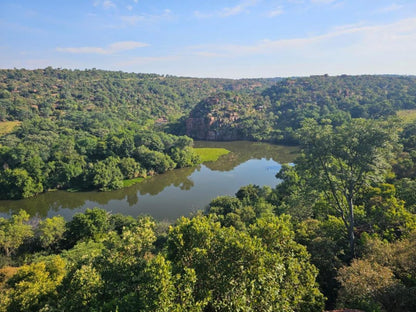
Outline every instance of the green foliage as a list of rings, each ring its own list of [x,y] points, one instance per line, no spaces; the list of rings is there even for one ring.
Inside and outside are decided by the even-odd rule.
[[[99,161],[94,164],[91,175],[92,175],[92,182],[93,186],[103,191],[113,190],[121,188],[123,185],[123,175],[118,165],[120,159],[115,157],[111,156],[102,161]]]
[[[14,169],[7,169],[1,172],[0,173],[0,199],[17,199],[26,198],[34,195],[43,191],[43,188],[41,183],[35,181],[28,173],[25,169],[18,168]]]
[[[257,229],[253,227],[253,237],[248,233],[239,231],[232,227],[222,227],[211,218],[203,217],[197,217],[191,220],[182,218],[169,234],[168,245],[168,252],[169,258],[175,265],[175,271],[180,272],[187,268],[195,271],[197,278],[194,293],[194,298],[208,302],[206,310],[234,311],[239,310],[274,310],[287,311],[291,310],[302,311],[319,311],[322,307],[322,298],[314,283],[315,269],[307,265],[298,271],[294,270],[299,264],[294,263],[296,257],[302,257],[296,247],[286,255],[268,244],[268,240],[263,241],[257,234],[266,231],[260,222]],[[298,275],[301,271],[305,279]],[[276,236],[283,240],[277,232]]]
[[[100,303],[98,297],[98,295],[103,286],[103,282],[98,271],[90,265],[82,265],[81,267],[69,275],[64,282],[63,289],[66,290],[63,294],[59,308],[66,311],[78,311],[93,310],[97,308]]]
[[[362,239],[363,247],[362,259],[354,260],[350,266],[346,266],[341,269],[338,274],[338,278],[341,284],[339,300],[339,304],[362,309],[366,311],[389,311],[393,312],[406,311],[413,311],[416,307],[416,263],[414,255],[416,248],[414,234],[412,236],[403,240],[390,243],[377,238],[373,238],[368,235],[363,235]]]
[[[139,162],[145,167],[148,172],[152,172],[161,173],[174,169],[176,167],[176,163],[167,155],[157,151],[153,151],[148,148],[144,146],[140,146],[135,152],[135,156],[134,156],[137,160]]]
[[[223,148],[194,148],[195,152],[199,155],[200,159],[201,162],[216,161],[220,156],[225,155],[229,153],[229,151]]]
[[[384,76],[349,76],[345,75],[334,77],[324,76],[307,77],[282,79],[272,86],[264,90],[259,94],[245,94],[229,92],[219,92],[199,102],[190,113],[190,117],[187,121],[187,134],[196,139],[234,140],[238,139],[261,140],[293,144],[299,142],[293,133],[301,127],[304,120],[311,119],[337,126],[344,124],[353,118],[362,118],[381,119],[394,114],[398,110],[415,108],[416,81],[414,77]]]
[[[354,246],[355,242],[354,233],[357,196],[364,186],[383,180],[384,174],[389,167],[388,161],[396,139],[394,129],[391,124],[387,126],[377,122],[360,119],[356,119],[337,128],[327,125],[319,125],[316,121],[308,120],[299,132],[303,150],[303,155],[296,162],[296,168],[306,180],[311,187],[323,193],[328,203],[332,206],[336,213],[343,221],[348,231],[350,246],[350,256],[354,256]]]
[[[395,197],[396,193],[395,186],[387,183],[369,189],[367,194],[370,198],[365,204],[365,216],[360,217],[361,221],[372,229],[367,232],[374,232],[382,238],[391,241],[407,236],[416,229],[416,215],[406,210],[403,202]]]
[[[64,233],[66,229],[66,223],[63,217],[59,216],[54,216],[56,217],[46,219],[41,221],[38,226],[36,230],[36,236],[39,241],[42,248],[55,250],[59,246],[60,242],[63,238]]]
[[[118,163],[121,172],[125,179],[134,179],[139,177],[145,175],[145,171],[141,168],[140,164],[136,162],[133,158],[123,158],[119,160],[119,165]]]
[[[383,297],[385,290],[393,286],[395,282],[392,272],[388,268],[362,260],[355,259],[350,266],[341,268],[339,271],[338,279],[341,284],[340,294],[338,299],[340,307],[349,306],[347,307],[362,309],[366,311],[383,311],[382,307],[378,301]]]
[[[170,152],[170,156],[173,161],[177,164],[177,168],[190,167],[194,166],[199,163],[201,162],[200,156],[199,155],[195,150],[190,147],[185,147],[182,149],[175,147],[177,148],[173,148]]]
[[[14,215],[9,219],[0,218],[0,248],[5,252],[6,256],[10,256],[15,253],[20,246],[24,243],[24,241],[34,236],[32,228],[27,222],[29,219],[29,215],[25,211],[21,210],[19,213]]]
[[[106,233],[109,229],[109,215],[105,210],[97,208],[87,209],[85,213],[81,213],[75,214],[72,220],[66,224],[66,230],[64,234],[66,242],[70,247],[74,246],[77,241],[97,238],[100,235]]]
[[[40,262],[22,266],[14,276],[7,281],[7,287],[0,297],[2,299],[2,311],[12,312],[15,311],[39,311],[43,309],[47,309],[49,304],[53,304],[56,299],[57,293],[56,291],[62,280],[65,274],[65,263],[58,255],[47,262]]]
[[[4,135],[12,132],[14,128],[20,125],[20,122],[18,121],[2,121],[4,122],[0,122],[0,136],[2,136]],[[1,97],[1,92],[7,92],[7,90],[3,90],[1,91],[0,92],[0,99]]]

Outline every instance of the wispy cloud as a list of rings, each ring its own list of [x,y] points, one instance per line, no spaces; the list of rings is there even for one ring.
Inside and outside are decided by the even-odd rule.
[[[381,8],[375,11],[377,13],[387,13],[399,10],[403,8],[405,6],[395,3],[392,4],[386,7]]]
[[[267,16],[272,18],[273,17],[280,15],[284,13],[283,7],[278,7],[272,10],[267,13]]]
[[[162,14],[156,15],[143,14],[133,15],[124,15],[120,17],[123,22],[129,25],[133,26],[141,22],[153,22],[164,19],[171,18],[172,14],[171,10],[167,9],[165,9]]]
[[[226,17],[234,15],[237,15],[243,12],[248,8],[255,5],[258,1],[259,0],[246,0],[233,7],[227,7],[222,9],[219,16]]]
[[[104,48],[102,47],[59,47],[56,49],[58,52],[62,52],[78,54],[98,54],[109,55],[138,48],[149,46],[149,44],[135,41],[123,41],[117,42],[111,44]]]
[[[259,1],[260,0],[245,0],[232,7],[225,7],[220,10],[214,12],[206,13],[207,12],[194,11],[194,16],[198,18],[222,17],[223,18],[241,14],[241,13],[246,12],[247,12],[248,8],[256,5]]]
[[[221,45],[190,47],[190,50],[193,50],[195,55],[204,56],[232,57],[250,55],[271,54],[281,52],[290,52],[309,51],[315,49],[321,53],[326,50],[320,50],[324,46],[329,46],[342,49],[348,49],[349,46],[354,46],[354,53],[366,53],[370,50],[376,54],[382,53],[387,50],[392,51],[392,50],[403,51],[403,49],[408,49],[409,53],[416,53],[416,18],[412,19],[405,19],[394,23],[381,25],[349,25],[335,28],[331,31],[320,35],[288,39],[272,40],[265,39],[252,45]],[[339,44],[334,46],[333,40],[338,40]],[[354,36],[346,40],[341,40],[347,36]]]
[[[106,0],[102,1],[100,0],[96,0],[93,5],[96,7],[101,7],[105,9],[116,8],[116,7],[115,3],[110,0]]]

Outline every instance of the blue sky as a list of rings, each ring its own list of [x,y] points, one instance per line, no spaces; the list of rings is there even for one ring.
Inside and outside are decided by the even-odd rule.
[[[235,78],[305,76],[316,74],[416,74],[416,1],[366,0],[207,0],[203,1],[149,0],[92,0],[18,1],[0,0],[0,68],[26,68],[30,69],[47,67],[80,69],[93,68],[133,72],[166,74],[182,76]]]

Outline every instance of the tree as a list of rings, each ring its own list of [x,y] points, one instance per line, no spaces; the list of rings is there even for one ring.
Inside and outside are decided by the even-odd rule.
[[[338,273],[338,280],[342,286],[339,291],[338,304],[340,306],[347,306],[353,308],[363,309],[366,311],[381,311],[382,309],[380,302],[385,295],[386,297],[386,290],[392,287],[397,283],[392,272],[389,268],[364,260],[358,259],[354,259],[350,266],[346,266],[340,269]]]
[[[211,217],[198,216],[192,219],[183,218],[179,220],[178,225],[171,229],[168,238],[168,257],[172,262],[174,273],[182,274],[188,270],[193,270],[196,275],[196,280],[193,295],[195,300],[202,302],[207,301],[204,311],[321,311],[323,299],[315,283],[316,270],[308,261],[308,255],[305,248],[292,240],[293,234],[290,230],[288,221],[283,218],[260,219],[248,232],[237,230],[233,227],[223,227]]]
[[[18,214],[14,215],[9,219],[0,218],[0,248],[2,248],[7,256],[11,256],[24,242],[27,239],[33,236],[33,233],[31,225],[27,224],[29,217],[28,213],[22,210]]]
[[[7,169],[0,173],[0,199],[17,199],[26,198],[34,195],[43,191],[42,183],[38,182],[35,182],[25,169],[19,168],[13,169]]]
[[[0,297],[2,303],[0,311],[6,311],[10,312],[19,311],[33,311],[48,310],[48,303],[54,304],[57,295],[56,288],[61,282],[65,274],[65,261],[57,255],[50,260],[22,266],[15,275],[10,278],[7,282],[7,287],[4,292]]]
[[[62,216],[54,216],[56,217],[46,219],[40,222],[36,232],[38,240],[43,248],[47,248],[52,249],[57,247],[59,243],[62,238],[66,228],[65,227],[66,222]]]
[[[119,189],[123,186],[123,174],[118,166],[119,162],[119,158],[111,156],[102,161],[99,161],[94,164],[93,171],[93,185],[99,188],[99,190],[104,191]]]
[[[319,125],[315,120],[306,120],[298,133],[303,152],[301,157],[296,162],[296,166],[304,178],[317,189],[322,191],[328,202],[334,209],[337,215],[341,217],[348,232],[350,251],[350,256],[355,257],[355,237],[354,233],[355,219],[354,215],[357,196],[364,186],[376,182],[382,181],[385,173],[389,166],[387,161],[393,148],[392,143],[396,142],[396,134],[394,129],[389,129],[383,124],[379,122],[360,119],[355,119],[339,127],[335,128],[329,125]]]
[[[119,167],[125,179],[132,179],[136,178],[145,174],[145,170],[141,168],[139,163],[138,163],[132,158],[122,158],[119,163]]]
[[[160,152],[151,150],[145,146],[141,146],[135,150],[135,159],[141,164],[149,171],[152,171],[158,173],[163,173],[170,170],[174,169],[176,167],[176,163],[167,155]]]
[[[86,213],[81,213],[75,214],[72,220],[66,224],[67,229],[65,233],[64,233],[67,243],[71,247],[75,245],[79,240],[86,239],[93,239],[101,234],[106,233],[109,229],[110,224],[109,221],[109,216],[108,212],[102,209],[96,208],[91,209],[86,209]]]
[[[200,162],[200,158],[198,154],[190,147],[188,147],[180,148],[176,147],[171,149],[170,154],[171,159],[177,164],[177,168],[190,167],[195,165]]]

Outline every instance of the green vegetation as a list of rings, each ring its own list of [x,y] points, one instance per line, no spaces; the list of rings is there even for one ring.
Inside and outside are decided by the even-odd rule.
[[[0,218],[0,311],[323,311],[326,297],[326,308],[345,307],[373,311],[416,311],[416,125],[413,112],[416,107],[416,78],[396,76],[319,76],[278,80],[245,80],[199,79],[90,70],[76,71],[47,68],[43,70],[0,70],[0,118],[4,123],[0,143],[0,199],[14,199],[32,196],[49,189],[96,189],[104,191],[117,189],[152,175],[216,159],[228,151],[221,149],[192,149],[193,141],[183,133],[195,138],[228,140],[233,139],[261,140],[299,144],[302,152],[292,165],[283,165],[277,176],[281,181],[275,189],[250,185],[243,187],[233,196],[223,196],[212,200],[206,211],[189,218],[182,217],[173,225],[159,224],[147,217],[134,218],[110,213],[96,208],[77,215],[69,222],[60,217],[43,220],[31,219],[24,210],[8,219]]]
[[[10,133],[18,126],[22,123],[18,121],[0,121],[0,137]]]
[[[223,311],[249,310],[258,311],[321,311],[323,307],[323,295],[319,292],[315,279],[317,272],[315,267],[309,263],[309,255],[304,247],[294,241],[295,235],[288,216],[274,217],[263,208],[263,217],[247,221],[247,227],[239,229],[222,224],[220,214],[199,215],[191,219],[183,218],[169,228],[158,226],[150,217],[135,218],[119,215],[112,215],[101,209],[95,208],[74,216],[72,221],[63,224],[61,218],[46,219],[29,233],[25,242],[21,241],[15,247],[20,247],[20,254],[16,258],[25,254],[30,260],[16,270],[5,266],[0,285],[0,311],[38,311],[47,309],[54,311],[96,310],[103,311]],[[14,218],[7,222],[14,226],[20,227],[21,221]],[[7,226],[1,218],[0,230]],[[32,250],[26,249],[32,244]]]
[[[127,180],[123,180],[123,187],[128,187],[141,182],[146,178],[138,177],[140,178],[136,178]]]
[[[401,110],[397,111],[397,116],[406,124],[413,123],[416,119],[416,109],[410,109],[406,110]]]
[[[194,150],[199,156],[202,162],[216,161],[220,157],[229,153],[230,151],[227,150],[223,148],[195,148]]]
[[[256,79],[252,80],[200,79],[92,70],[84,71],[46,68],[42,70],[0,70],[0,119],[1,123],[0,146],[0,199],[16,199],[29,197],[48,190],[61,189],[80,190],[97,189],[103,191],[119,189],[125,185],[124,180],[130,180],[162,173],[173,169],[193,166],[201,161],[192,148],[192,140],[184,136],[177,136],[163,132],[164,127],[179,134],[182,127],[179,118],[184,117],[196,103],[213,92],[221,90],[241,90],[245,92],[253,92],[271,85],[273,80]]]
[[[414,109],[416,104],[416,77],[388,76],[345,76],[331,77],[324,75],[280,80],[275,84],[259,93],[221,92],[204,99],[194,107],[187,122],[186,134],[196,139],[227,140],[243,139],[295,144],[299,143],[294,132],[301,127],[303,120],[310,118],[337,126],[353,118],[361,118],[380,119],[394,115],[396,111],[407,109]]]

